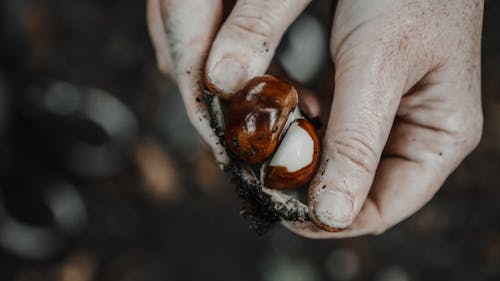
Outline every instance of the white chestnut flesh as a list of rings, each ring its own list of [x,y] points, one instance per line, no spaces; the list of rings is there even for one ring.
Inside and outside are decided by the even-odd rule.
[[[266,187],[274,189],[294,189],[305,185],[311,178],[317,169],[319,157],[319,141],[313,125],[305,119],[297,119],[290,125],[276,151],[268,165],[264,170],[263,182]]]

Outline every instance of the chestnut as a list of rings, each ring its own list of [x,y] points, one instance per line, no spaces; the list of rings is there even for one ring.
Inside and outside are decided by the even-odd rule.
[[[237,191],[245,203],[241,214],[251,219],[250,227],[261,235],[277,221],[277,217],[285,221],[306,222],[311,220],[308,214],[309,208],[294,195],[283,192],[279,189],[289,189],[305,185],[317,169],[319,154],[319,142],[312,124],[302,117],[298,104],[298,94],[292,85],[272,76],[261,76],[251,80],[240,90],[229,96],[223,96],[208,85],[203,92],[208,109],[211,127],[224,144],[228,152],[229,162],[223,165],[224,171],[229,173],[238,183]]]
[[[290,115],[298,105],[298,95],[296,89],[290,84],[273,76],[266,75],[250,79],[246,85],[233,96],[229,101],[227,112],[225,112],[225,140],[227,145],[230,150],[239,160],[252,164],[261,164],[272,156],[278,145],[280,137]]]
[[[320,147],[318,138],[314,127],[310,122],[305,119],[297,119],[290,125],[283,138],[277,150],[266,168],[264,169],[263,182],[266,187],[273,189],[293,189],[302,186],[308,182],[316,171],[318,166],[319,153]]]

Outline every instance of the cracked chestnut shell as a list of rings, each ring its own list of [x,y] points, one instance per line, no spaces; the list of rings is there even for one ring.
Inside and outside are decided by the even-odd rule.
[[[314,127],[310,122],[305,119],[297,119],[288,128],[277,150],[269,163],[265,169],[265,173],[263,181],[265,186],[274,189],[292,189],[300,187],[306,184],[317,170],[319,157],[320,144]]]
[[[243,161],[252,164],[257,164],[262,163],[272,156],[278,145],[281,134],[289,116],[298,104],[298,95],[296,89],[290,84],[273,76],[267,75],[250,79],[245,86],[233,96],[229,102],[228,110],[225,114],[225,140],[227,145],[233,154]]]

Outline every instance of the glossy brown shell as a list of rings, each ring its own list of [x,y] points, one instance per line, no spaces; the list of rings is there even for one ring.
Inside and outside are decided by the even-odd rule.
[[[316,171],[318,166],[319,160],[320,144],[314,126],[308,121],[304,119],[297,120],[299,126],[309,133],[313,141],[314,147],[312,161],[306,167],[294,172],[289,172],[286,167],[280,166],[268,166],[265,171],[264,184],[266,187],[274,189],[294,189],[303,186],[309,181]]]
[[[254,78],[248,81],[244,88],[239,91],[233,96],[229,102],[228,111],[225,115],[225,140],[227,145],[234,155],[241,160],[251,164],[257,164],[262,163],[272,156],[277,147],[280,135],[287,121],[289,114],[294,110],[298,103],[298,94],[294,87],[290,84],[273,76],[267,75]]]

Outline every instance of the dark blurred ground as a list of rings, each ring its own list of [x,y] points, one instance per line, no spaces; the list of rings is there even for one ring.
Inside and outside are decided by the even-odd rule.
[[[0,280],[30,281],[145,280],[360,280],[404,281],[409,280],[500,280],[500,101],[500,1],[486,0],[483,47],[483,95],[485,118],[484,137],[479,147],[454,173],[430,204],[408,220],[380,236],[328,241],[314,241],[303,239],[278,227],[261,237],[249,231],[245,222],[238,214],[239,204],[232,187],[222,176],[205,147],[188,124],[175,86],[157,72],[153,50],[147,33],[144,1],[50,0],[6,1],[1,2],[0,127],[0,201],[9,218],[32,228],[20,228],[16,235],[6,235],[6,214],[0,213]],[[55,182],[64,182],[62,189],[54,189],[57,194],[74,186],[78,193],[69,192],[75,203],[64,208],[75,224],[51,242],[43,242],[47,248],[28,247],[31,238],[22,234],[53,224],[54,218],[43,204],[43,190],[51,190]],[[111,107],[97,110],[89,97],[95,97]],[[110,165],[90,165],[79,158],[105,163]],[[21,248],[10,248],[15,241]]]

